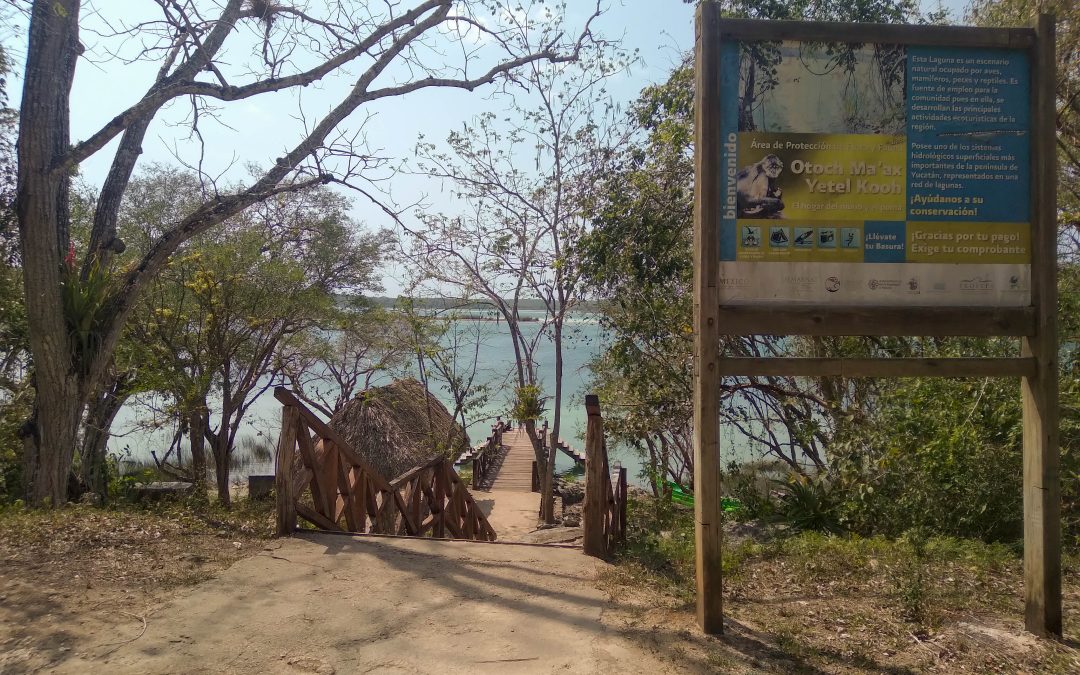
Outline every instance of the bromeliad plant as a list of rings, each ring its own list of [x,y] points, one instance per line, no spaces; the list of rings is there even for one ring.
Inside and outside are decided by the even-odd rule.
[[[74,364],[80,374],[86,374],[95,355],[101,346],[107,320],[106,308],[111,296],[111,274],[96,261],[90,266],[84,279],[80,274],[76,265],[76,254],[73,242],[64,260],[62,278],[62,297],[65,320],[71,339]]]

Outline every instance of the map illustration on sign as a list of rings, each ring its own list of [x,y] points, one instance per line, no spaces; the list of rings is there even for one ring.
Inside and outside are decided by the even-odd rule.
[[[1029,64],[1026,52],[1015,50],[778,42],[729,42],[722,43],[722,166],[725,185],[720,242],[722,302],[732,304],[756,302],[828,302],[837,304],[908,305],[1022,306],[1030,304],[1030,151]]]

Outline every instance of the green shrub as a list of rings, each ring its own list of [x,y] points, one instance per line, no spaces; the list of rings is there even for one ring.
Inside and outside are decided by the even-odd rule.
[[[818,531],[838,534],[844,530],[840,523],[839,499],[831,483],[824,477],[792,476],[787,482],[782,484],[778,516],[781,520],[797,530],[804,531]]]
[[[775,484],[774,467],[766,467],[759,462],[755,462],[739,464],[731,462],[722,479],[723,491],[739,502],[739,507],[734,514],[735,519],[741,522],[752,520],[772,520],[776,514],[777,506],[770,496],[770,487]]]
[[[1005,542],[1015,541],[1022,536],[1021,429],[1019,398],[1015,382],[1001,379],[962,379],[928,378],[885,382],[872,423],[853,429],[842,429],[829,451],[830,467],[840,498],[841,523],[865,535],[881,534],[895,538],[914,527],[925,527],[935,534]]]
[[[639,566],[655,580],[682,595],[692,594],[695,572],[695,561],[694,518],[692,510],[661,500],[633,497],[628,498],[626,543],[618,553],[618,561]]]

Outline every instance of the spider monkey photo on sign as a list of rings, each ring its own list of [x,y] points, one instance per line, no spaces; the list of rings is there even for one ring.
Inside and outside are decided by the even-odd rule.
[[[783,162],[775,154],[769,154],[756,163],[739,171],[737,175],[737,200],[738,218],[781,218],[784,205],[781,199],[782,190],[777,184],[777,180],[784,168]]]

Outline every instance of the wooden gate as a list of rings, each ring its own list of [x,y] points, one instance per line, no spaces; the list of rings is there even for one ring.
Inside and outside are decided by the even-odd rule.
[[[339,435],[305,406],[288,389],[277,387],[274,396],[283,404],[282,423],[276,462],[277,531],[280,536],[290,534],[296,530],[298,516],[324,530],[347,532],[440,537],[494,541],[496,533],[446,458],[437,457],[390,482],[381,476]]]

